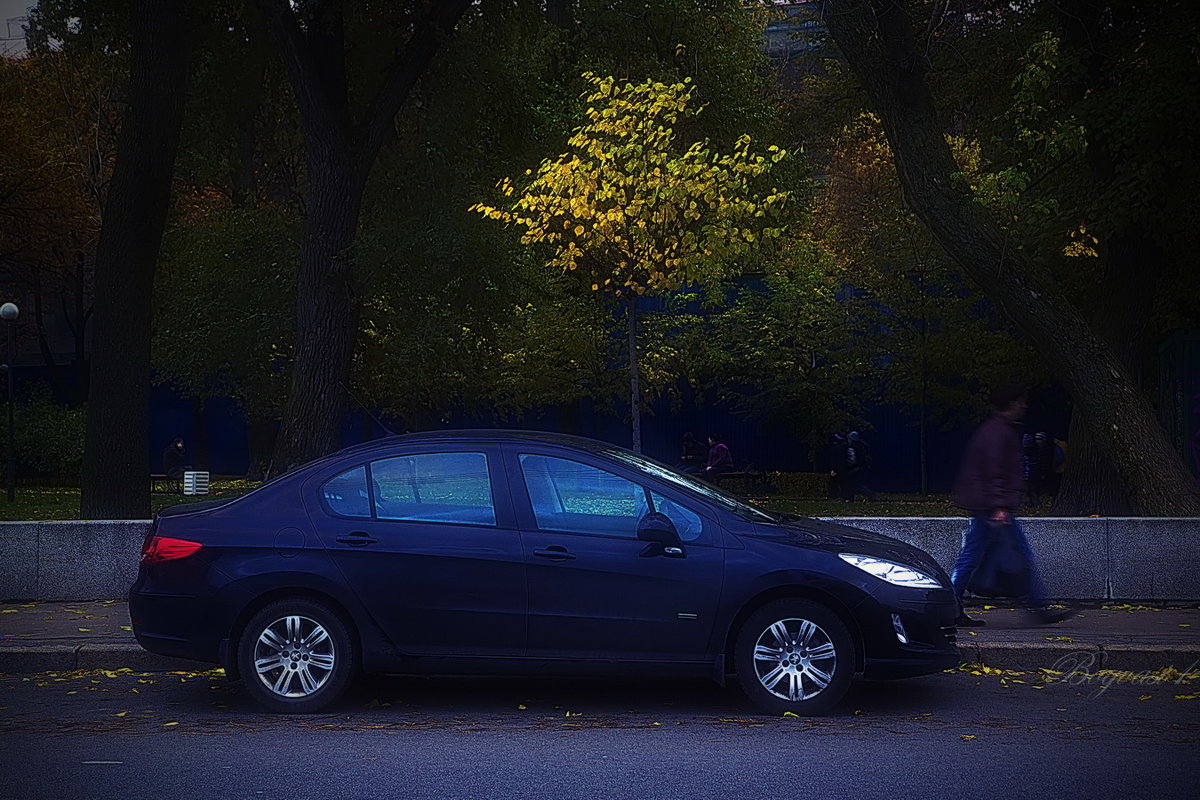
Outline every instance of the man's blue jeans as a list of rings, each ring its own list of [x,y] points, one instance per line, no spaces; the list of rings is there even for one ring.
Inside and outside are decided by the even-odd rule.
[[[989,526],[995,524],[990,521],[988,514],[972,516],[969,526],[963,535],[961,549],[952,572],[952,582],[955,593],[961,605],[962,599],[972,575],[983,559],[989,542]],[[1042,610],[1046,607],[1045,593],[1033,554],[1019,521],[1014,517],[1010,517],[1011,521],[1007,533],[1014,537],[1027,562],[1029,570],[1029,584],[1027,589],[1026,602],[1031,609]]]

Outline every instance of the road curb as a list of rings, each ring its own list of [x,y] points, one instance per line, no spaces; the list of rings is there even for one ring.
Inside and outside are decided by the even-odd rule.
[[[1200,647],[1170,647],[1135,645],[1100,645],[1083,642],[1030,643],[1026,642],[971,642],[959,647],[964,663],[975,663],[994,668],[1028,672],[1047,669],[1065,673],[1109,670],[1141,673],[1173,668],[1183,672],[1200,669]]]
[[[143,672],[192,671],[206,668],[202,663],[153,654],[134,644],[119,644],[47,645],[31,647],[5,647],[0,650],[0,674],[23,674],[45,672],[63,672],[77,670],[109,670],[128,668]]]

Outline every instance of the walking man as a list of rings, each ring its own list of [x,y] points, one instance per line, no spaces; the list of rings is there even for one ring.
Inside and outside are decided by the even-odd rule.
[[[952,497],[955,504],[969,513],[971,518],[951,577],[960,608],[957,625],[966,627],[985,624],[967,616],[962,605],[963,597],[973,574],[986,556],[989,544],[1000,536],[1009,536],[1026,560],[1028,579],[1024,600],[1039,622],[1046,624],[1059,622],[1070,616],[1070,612],[1050,612],[1046,606],[1046,599],[1033,554],[1020,524],[1014,515],[1022,498],[1022,448],[1021,425],[1027,406],[1026,391],[1013,385],[996,386],[991,395],[992,416],[979,427],[967,445]]]

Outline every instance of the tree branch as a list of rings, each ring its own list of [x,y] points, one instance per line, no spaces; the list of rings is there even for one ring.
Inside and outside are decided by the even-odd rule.
[[[383,83],[368,108],[367,115],[359,129],[355,133],[355,163],[362,168],[372,164],[388,134],[394,118],[417,82],[427,69],[435,53],[474,0],[442,0],[437,2],[427,16],[416,24],[412,36],[390,65]]]

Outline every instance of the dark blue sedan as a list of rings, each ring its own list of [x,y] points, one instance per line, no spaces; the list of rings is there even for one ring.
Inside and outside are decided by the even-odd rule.
[[[732,672],[752,701],[768,712],[822,713],[839,701],[856,672],[875,679],[928,674],[956,665],[956,604],[947,575],[927,553],[899,541],[845,526],[767,513],[692,477],[608,444],[568,436],[530,432],[454,431],[390,437],[350,448],[307,465],[231,502],[176,506],[161,513],[144,545],[139,575],[129,598],[134,631],[141,646],[155,653],[220,664],[269,710],[312,713],[336,700],[360,671],[372,673],[438,673],[627,672],[709,676],[721,683]]]

